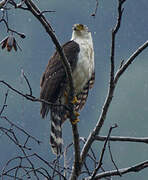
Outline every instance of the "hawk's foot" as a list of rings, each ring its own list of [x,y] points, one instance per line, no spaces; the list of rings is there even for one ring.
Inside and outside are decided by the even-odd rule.
[[[79,102],[76,96],[75,95],[72,101],[72,105],[73,103],[74,105],[78,103]],[[68,102],[68,94],[65,90],[64,94],[66,101],[67,104]]]
[[[79,102],[76,96],[75,95],[72,101],[73,104],[77,104]]]
[[[73,120],[72,123],[73,125],[77,124],[80,120],[78,117],[77,119]]]
[[[72,124],[76,124],[81,120],[77,117],[80,116],[80,113],[76,111],[74,113],[76,117],[76,119],[72,121]]]
[[[75,95],[72,101],[72,105],[73,103],[74,105],[78,103],[79,102],[76,96]],[[68,95],[66,91],[64,93],[66,103],[68,103]]]

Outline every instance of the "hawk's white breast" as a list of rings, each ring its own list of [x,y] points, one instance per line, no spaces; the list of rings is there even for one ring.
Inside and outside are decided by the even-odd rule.
[[[72,74],[73,78],[74,87],[75,91],[76,94],[82,91],[83,88],[88,81],[91,77],[94,70],[94,53],[92,40],[91,33],[89,32],[88,36],[84,38],[80,38],[78,37],[73,39],[75,42],[79,44],[80,50],[78,57],[78,59],[76,67]]]

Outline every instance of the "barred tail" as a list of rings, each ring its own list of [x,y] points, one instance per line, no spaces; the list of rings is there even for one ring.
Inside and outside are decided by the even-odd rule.
[[[62,146],[63,142],[62,137],[62,126],[61,128],[62,124],[61,107],[57,107],[59,106],[55,107],[52,107],[51,110],[51,125],[50,140],[51,147],[54,154],[59,155],[61,154],[62,150]]]

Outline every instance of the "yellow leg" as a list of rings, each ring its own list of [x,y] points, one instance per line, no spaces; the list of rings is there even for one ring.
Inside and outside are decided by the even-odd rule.
[[[81,114],[76,111],[74,113],[76,117],[76,119],[72,121],[72,124],[75,124],[79,122],[81,120],[77,117]]]
[[[76,111],[74,113],[76,117],[80,116],[80,113]]]
[[[76,119],[72,121],[72,124],[75,124],[79,122],[81,120],[77,117],[80,116],[80,113],[76,111],[75,110],[74,114],[76,117]],[[76,96],[75,95],[72,101],[72,102],[74,105],[78,103],[79,102]],[[66,91],[65,90],[64,95],[66,99],[66,105],[68,102],[68,95]]]
[[[71,123],[75,125],[76,124],[81,120],[77,118],[78,119],[76,119]]]
[[[74,96],[72,103],[75,104],[79,102],[76,96]]]
[[[72,101],[73,104],[77,104],[79,102],[76,96],[75,95]],[[65,90],[64,95],[66,99],[66,103],[68,103],[68,95],[66,91]]]

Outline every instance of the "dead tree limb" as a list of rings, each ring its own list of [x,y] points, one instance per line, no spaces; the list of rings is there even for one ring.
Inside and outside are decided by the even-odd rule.
[[[99,173],[95,176],[93,180],[96,180],[107,177],[118,176],[132,172],[138,172],[148,167],[148,161],[143,161],[145,162],[142,162],[138,164],[134,165],[130,167],[120,169],[116,170],[108,171],[100,173]],[[92,177],[89,177],[85,178],[85,180],[90,180],[91,178]]]
[[[119,136],[110,136],[109,139],[111,141],[128,142],[137,142],[140,143],[138,142],[148,144],[148,138],[146,137],[133,137]],[[105,141],[107,137],[108,136],[97,136],[96,135],[95,140],[100,141]]]

